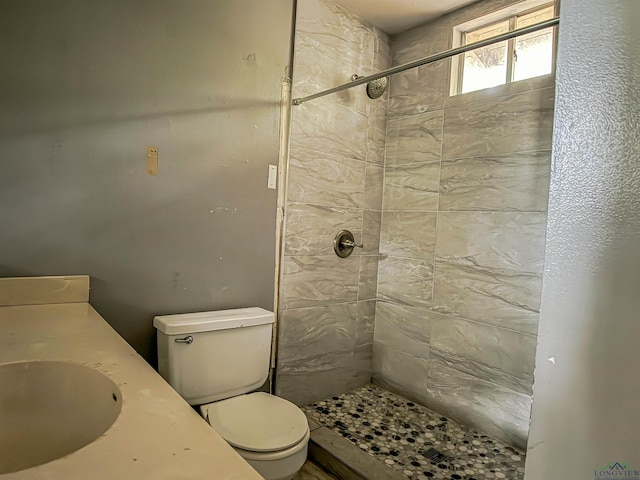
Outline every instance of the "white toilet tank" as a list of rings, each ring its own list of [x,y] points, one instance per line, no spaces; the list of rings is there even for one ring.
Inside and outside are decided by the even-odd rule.
[[[198,405],[250,392],[262,386],[268,377],[274,314],[260,307],[175,315],[155,316],[153,324],[157,331],[159,373],[190,405]]]

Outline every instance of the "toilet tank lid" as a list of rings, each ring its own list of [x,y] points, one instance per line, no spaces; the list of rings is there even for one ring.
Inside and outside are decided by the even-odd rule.
[[[153,326],[166,335],[176,335],[245,327],[274,323],[275,318],[274,313],[258,307],[182,314],[155,316],[153,322]]]

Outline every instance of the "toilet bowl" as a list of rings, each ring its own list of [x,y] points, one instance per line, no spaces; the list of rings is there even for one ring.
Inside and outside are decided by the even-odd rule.
[[[296,405],[282,398],[263,392],[253,392],[267,381],[270,366],[272,325],[275,319],[273,313],[260,308],[250,308],[176,315],[156,316],[153,324],[157,328],[158,348],[158,369],[163,378],[190,404],[198,407],[201,415],[223,439],[267,480],[290,480],[305,463],[310,433],[306,416]]]
[[[263,476],[270,480],[290,480],[302,466],[306,459],[310,433],[306,417],[298,407],[284,399],[262,392],[256,392],[200,406],[200,413],[215,430],[251,465]]]

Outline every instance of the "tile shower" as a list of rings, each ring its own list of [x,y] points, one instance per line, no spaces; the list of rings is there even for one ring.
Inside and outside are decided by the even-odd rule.
[[[304,406],[340,395],[372,382],[454,420],[522,450],[527,442],[544,247],[555,81],[550,75],[460,96],[449,97],[450,60],[446,60],[391,77],[389,92],[377,101],[368,99],[362,86],[293,107],[281,286],[276,393]],[[458,10],[425,25],[389,38],[386,34],[327,0],[301,0],[298,5],[292,96],[303,96],[347,82],[353,73],[364,75],[450,48],[452,27],[515,2],[507,0],[487,0]],[[339,259],[332,251],[333,235],[343,228],[350,229],[365,247],[347,259]]]

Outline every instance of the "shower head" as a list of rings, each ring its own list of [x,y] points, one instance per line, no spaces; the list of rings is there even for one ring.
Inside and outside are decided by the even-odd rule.
[[[372,99],[376,99],[382,96],[385,92],[387,88],[388,82],[386,77],[385,77],[374,80],[367,83],[366,88],[367,96]],[[354,73],[352,76],[352,80],[356,80],[362,77]]]
[[[382,96],[386,92],[388,82],[386,76],[369,82],[367,84],[366,90],[368,97],[372,99],[376,99]]]

